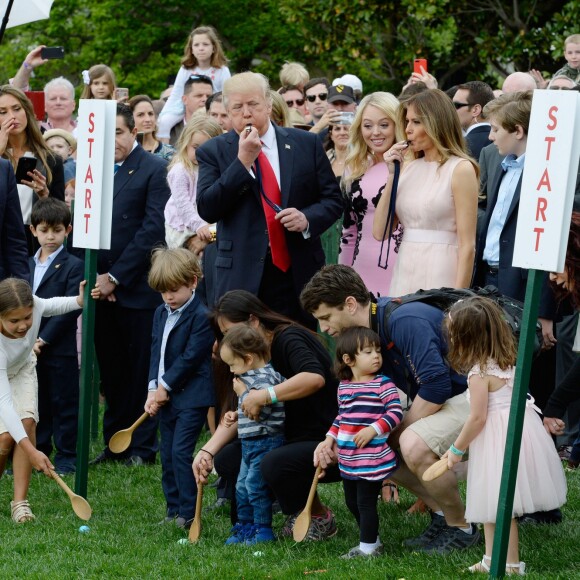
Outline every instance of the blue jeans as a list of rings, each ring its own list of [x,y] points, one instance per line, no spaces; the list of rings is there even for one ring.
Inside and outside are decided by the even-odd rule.
[[[282,434],[277,436],[270,436],[242,439],[242,461],[236,485],[237,517],[239,522],[248,523],[253,523],[260,526],[272,526],[272,495],[262,476],[260,467],[262,459],[266,453],[283,445],[285,440]]]

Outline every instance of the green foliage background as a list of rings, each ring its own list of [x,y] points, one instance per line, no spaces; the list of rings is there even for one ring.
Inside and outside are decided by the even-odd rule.
[[[217,28],[223,40],[232,72],[251,69],[268,75],[276,87],[279,69],[285,60],[296,60],[306,64],[312,75],[324,74],[332,78],[347,72],[357,74],[363,81],[366,92],[382,89],[398,92],[412,70],[412,61],[415,56],[427,57],[430,69],[443,87],[467,80],[482,79],[496,86],[503,75],[516,70],[538,69],[550,74],[562,66],[563,37],[579,31],[580,0],[529,0],[506,2],[494,0],[233,0],[229,2],[206,0],[54,0],[50,19],[7,30],[0,46],[0,69],[3,83],[14,74],[29,50],[40,44],[66,47],[66,60],[50,62],[37,70],[33,88],[38,90],[52,77],[62,74],[80,88],[82,70],[102,61],[114,69],[120,86],[129,86],[132,95],[144,92],[156,97],[166,85],[167,77],[177,72],[185,41],[192,27],[209,23]]]

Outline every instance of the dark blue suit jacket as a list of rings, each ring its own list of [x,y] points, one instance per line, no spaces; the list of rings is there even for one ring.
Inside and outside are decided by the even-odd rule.
[[[111,250],[99,250],[97,266],[99,274],[110,272],[120,283],[114,292],[119,306],[136,309],[152,309],[157,307],[161,300],[159,293],[152,291],[147,282],[147,276],[150,266],[151,252],[154,247],[164,243],[165,238],[164,219],[164,211],[170,192],[166,177],[166,161],[145,151],[139,144],[129,155],[117,172],[114,179],[114,189],[111,246]]]
[[[170,332],[166,344],[164,364],[165,372],[162,377],[166,384],[171,388],[170,397],[172,405],[179,409],[195,407],[214,406],[215,402],[211,364],[212,349],[215,338],[209,322],[208,311],[196,295],[191,303],[182,313],[179,319]],[[158,379],[159,367],[163,332],[168,313],[163,303],[154,313],[149,381]]]
[[[470,154],[474,159],[478,160],[482,149],[491,144],[489,137],[491,127],[488,125],[482,125],[471,130],[465,137]]]
[[[14,173],[10,162],[4,159],[0,159],[0,280],[10,276],[28,280],[30,273],[28,263],[28,254],[26,237],[24,231],[23,220]]]
[[[519,181],[510,206],[508,212],[506,221],[500,235],[499,269],[498,278],[498,288],[501,293],[524,303],[528,273],[528,269],[513,267],[512,263],[514,250],[520,194],[523,174]],[[474,286],[484,286],[486,265],[483,261],[483,256],[490,220],[496,204],[501,183],[506,172],[500,167],[494,168],[493,181],[488,183],[488,198],[487,207],[477,245],[474,279]],[[553,319],[555,311],[555,304],[553,296],[548,284],[547,274],[540,303],[540,317],[549,319]]]
[[[210,140],[198,149],[199,175],[197,190],[197,203],[200,216],[209,223],[217,222],[216,292],[216,299],[231,289],[244,289],[257,294],[259,289],[269,242],[265,217],[256,181],[238,159],[238,136],[233,130],[226,134]],[[309,223],[311,237],[305,240],[302,233],[284,231],[291,260],[295,289],[297,296],[305,284],[326,262],[319,236],[338,219],[343,210],[342,196],[328,159],[317,136],[302,130],[281,128],[274,125],[279,156],[282,208],[296,208],[304,213]]]
[[[74,256],[69,254],[64,247],[45,273],[42,280],[37,289],[36,296],[43,298],[48,298],[64,296],[77,296],[79,291],[79,284],[83,280],[84,270],[83,262]],[[80,311],[76,311],[65,314],[51,317],[43,317],[38,334],[48,344],[43,347],[41,356],[53,355],[58,356],[70,356],[77,357],[77,343],[76,339],[77,323]],[[33,285],[35,266],[34,258],[30,258],[30,285]]]

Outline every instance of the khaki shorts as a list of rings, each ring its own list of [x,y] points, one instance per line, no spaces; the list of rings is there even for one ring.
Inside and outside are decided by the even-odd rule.
[[[470,411],[470,406],[467,396],[467,391],[446,401],[438,412],[434,414],[419,420],[408,427],[408,429],[416,433],[435,454],[440,457],[449,449],[450,445],[454,442],[461,431]]]
[[[31,357],[14,376],[8,376],[11,389],[11,394],[14,408],[20,419],[32,418],[38,424],[38,384],[36,370],[36,356],[32,353]],[[4,423],[0,419],[0,434],[7,432],[8,430]]]

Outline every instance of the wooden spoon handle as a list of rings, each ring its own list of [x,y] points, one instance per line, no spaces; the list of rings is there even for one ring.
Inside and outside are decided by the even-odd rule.
[[[58,484],[67,494],[71,499],[75,497],[76,497],[76,495],[70,488],[54,470],[51,470],[51,475],[52,477]]]
[[[304,509],[310,511],[313,502],[317,487],[319,479],[320,474],[322,470],[322,466],[318,465],[312,482],[307,501],[306,505]]]
[[[150,415],[146,412],[144,412],[133,424],[131,427],[129,427],[128,431],[133,431],[143,423]]]

